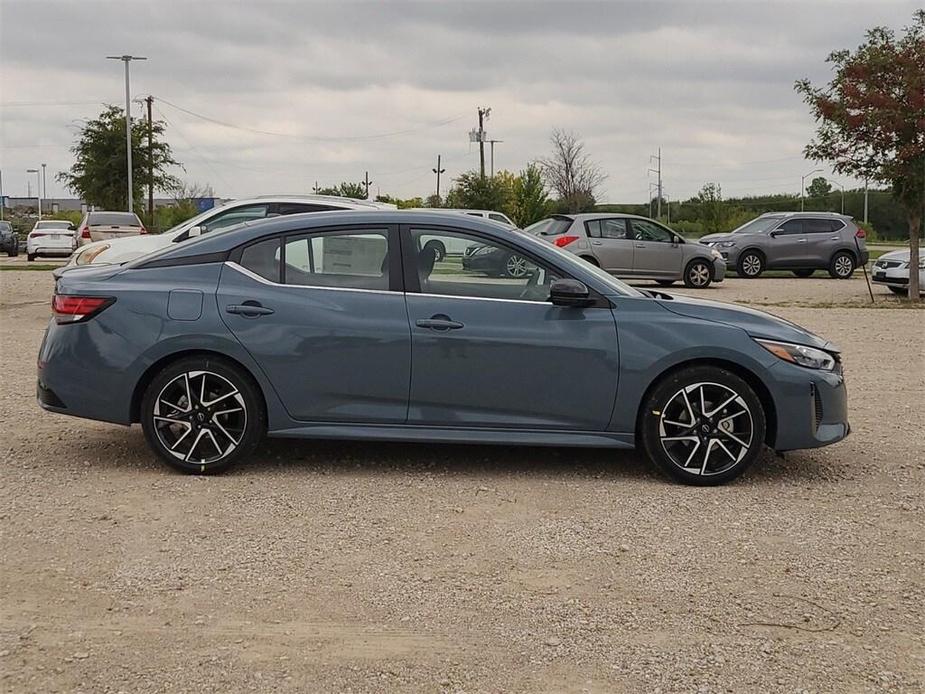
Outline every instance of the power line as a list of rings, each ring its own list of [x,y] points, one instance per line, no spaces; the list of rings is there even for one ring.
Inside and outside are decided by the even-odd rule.
[[[268,136],[289,138],[291,139],[320,142],[363,141],[387,138],[416,133],[425,130],[440,127],[460,120],[465,116],[461,115],[408,129],[370,135],[344,136],[335,136],[327,137],[290,134],[270,131],[238,125],[210,117],[190,110],[172,103],[162,97],[158,97],[158,101],[184,113],[208,122],[232,129]]]

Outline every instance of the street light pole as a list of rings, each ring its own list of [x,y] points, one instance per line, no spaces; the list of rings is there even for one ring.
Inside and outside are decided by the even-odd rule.
[[[839,187],[841,194],[841,214],[844,215],[845,211],[845,189],[843,185],[833,180],[831,183]]]
[[[129,65],[132,60],[147,60],[146,57],[127,55],[120,56],[107,56],[107,59],[120,60],[124,62],[125,66],[125,125],[126,129],[127,163],[127,182],[128,186],[127,203],[127,210],[133,213],[133,194],[132,171],[132,139],[131,124],[130,101],[130,72]]]
[[[42,162],[41,166],[42,172],[42,197],[47,199],[46,171],[46,164]]]
[[[37,190],[38,212],[38,220],[41,221],[42,217],[42,212],[41,185],[41,173],[39,169],[27,169],[26,172],[29,173],[35,173],[37,177]]]
[[[805,211],[804,210],[804,200],[805,180],[808,176],[822,171],[822,169],[818,168],[804,174],[801,178],[801,191],[800,196],[801,208],[801,212]]]

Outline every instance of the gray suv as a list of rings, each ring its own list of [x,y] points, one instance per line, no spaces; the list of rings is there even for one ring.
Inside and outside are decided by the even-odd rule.
[[[0,252],[4,252],[10,257],[14,257],[18,255],[19,245],[19,239],[10,222],[6,221],[0,221]]]
[[[869,255],[865,241],[865,232],[857,226],[851,217],[833,213],[805,212],[779,212],[764,214],[727,234],[711,234],[700,238],[701,242],[718,250],[740,277],[757,278],[767,269],[790,269],[797,277],[809,277],[817,270],[827,270],[832,278],[850,280],[856,267],[868,263]]]
[[[584,214],[555,215],[527,227],[525,231],[568,251],[620,278],[634,280],[653,280],[666,287],[681,279],[688,288],[706,288],[713,282],[722,282],[726,271],[726,262],[719,251],[699,243],[686,240],[675,232],[648,218],[624,214],[588,213]]]

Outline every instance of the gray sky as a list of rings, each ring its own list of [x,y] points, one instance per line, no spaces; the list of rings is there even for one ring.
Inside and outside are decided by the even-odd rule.
[[[433,193],[436,154],[443,154],[446,180],[478,165],[478,149],[467,142],[479,105],[493,108],[486,130],[496,140],[495,167],[516,170],[548,151],[548,135],[554,127],[577,131],[609,177],[599,194],[600,201],[633,202],[647,199],[649,156],[662,146],[665,189],[672,199],[691,197],[705,181],[720,181],[726,196],[767,192],[799,192],[800,176],[815,167],[800,155],[814,127],[792,84],[803,76],[820,83],[831,74],[824,58],[834,49],[856,47],[869,27],[880,24],[899,29],[910,21],[917,2],[878,0],[874,2],[517,2],[358,2],[184,1],[55,2],[44,0],[0,0],[0,158],[4,195],[26,195],[26,169],[48,163],[48,196],[67,195],[52,176],[73,162],[68,150],[80,121],[98,115],[102,103],[124,104],[123,65],[104,56],[125,53],[148,56],[132,68],[132,97],[155,95],[155,116],[168,120],[167,138],[186,170],[176,173],[186,181],[211,184],[220,197],[309,191],[317,179],[322,185],[361,179],[368,169],[374,190],[406,197]],[[179,109],[235,126],[226,127]]]

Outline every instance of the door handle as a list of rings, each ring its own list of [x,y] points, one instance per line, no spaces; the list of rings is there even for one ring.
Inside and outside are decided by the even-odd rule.
[[[591,243],[593,245],[602,245],[602,242],[597,240],[592,240]]]
[[[276,312],[272,309],[261,305],[257,302],[249,301],[239,305],[230,305],[226,306],[226,313],[240,315],[247,317],[258,317],[262,315],[269,315]]]
[[[807,241],[806,239],[798,239],[797,242],[798,243],[804,244],[808,242]]]
[[[638,243],[634,245],[637,248],[644,248],[648,247],[644,244]]]
[[[836,235],[837,236],[833,236],[829,237],[829,240],[837,241],[840,240],[840,237]]]
[[[451,320],[448,316],[442,314],[438,314],[428,319],[421,319],[416,321],[416,326],[438,331],[446,331],[460,329],[464,327],[463,323]]]

